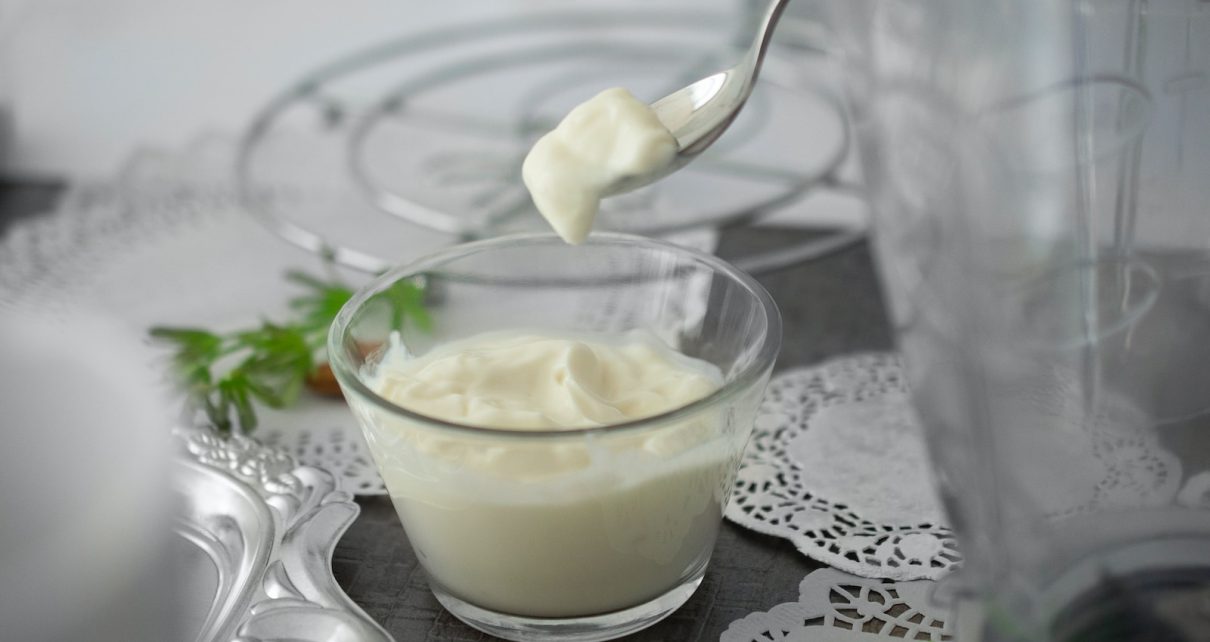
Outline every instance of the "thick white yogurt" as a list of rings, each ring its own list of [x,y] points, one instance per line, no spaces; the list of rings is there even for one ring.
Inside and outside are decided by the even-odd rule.
[[[716,367],[675,352],[650,335],[634,333],[608,341],[505,332],[483,334],[444,345],[418,358],[410,358],[399,344],[392,347],[378,367],[376,388],[379,394],[412,411],[449,421],[485,427],[530,430],[605,426],[656,415],[700,399],[718,388],[722,378]]]
[[[605,189],[625,177],[651,174],[671,164],[678,150],[678,142],[648,106],[621,87],[604,91],[572,110],[556,128],[538,140],[524,160],[522,176],[537,208],[559,235],[568,243],[577,244],[583,242],[591,229]]]
[[[708,395],[721,385],[721,373],[709,364],[683,356],[651,338],[634,335],[588,338],[492,333],[452,343],[414,359],[393,344],[366,382],[380,395],[414,411],[459,423],[506,428],[479,434],[413,422],[350,398],[367,428],[367,440],[412,543],[433,582],[451,594],[483,608],[532,617],[570,617],[604,613],[641,604],[672,589],[703,568],[711,553],[737,458],[748,432],[734,428],[726,412],[713,410],[648,429],[606,431],[592,435],[551,433],[661,414]]]

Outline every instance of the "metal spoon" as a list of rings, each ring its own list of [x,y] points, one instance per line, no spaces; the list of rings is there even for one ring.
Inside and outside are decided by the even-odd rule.
[[[659,171],[623,177],[603,192],[608,196],[632,191],[655,181],[682,168],[717,140],[738,115],[752,91],[775,27],[789,0],[772,0],[761,21],[754,41],[737,65],[701,79],[654,102],[651,107],[662,124],[671,132],[678,142],[678,152],[673,161]]]

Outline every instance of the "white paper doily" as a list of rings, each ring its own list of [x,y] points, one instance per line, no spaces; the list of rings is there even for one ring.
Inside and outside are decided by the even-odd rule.
[[[841,570],[863,576],[906,580],[941,577],[960,563],[955,541],[934,495],[929,476],[931,469],[918,425],[907,402],[905,382],[895,355],[869,354],[839,359],[816,367],[783,372],[770,382],[726,512],[728,519],[759,532],[789,539],[806,555]]]
[[[282,450],[300,462],[329,471],[342,478],[341,488],[358,495],[379,495],[387,493],[365,444],[364,439],[340,404],[319,401],[309,405],[316,406],[323,404],[329,408],[316,408],[292,409],[296,419],[288,426],[275,426],[258,430],[254,436],[264,444]],[[328,423],[322,421],[326,415]],[[342,412],[332,411],[335,407]]]
[[[720,638],[721,642],[775,642],[788,641],[837,642],[871,642],[901,640],[924,640],[939,642],[953,639],[949,611],[930,604],[929,595],[935,583],[923,580],[902,582],[861,578],[832,569],[821,569],[811,573],[800,583],[799,601],[777,605],[766,612],[754,613],[732,623]]]
[[[0,306],[26,307],[66,315],[83,308],[120,320],[139,333],[154,325],[192,326],[228,330],[255,324],[258,320],[288,318],[287,300],[296,293],[282,277],[289,268],[318,272],[324,267],[315,256],[289,245],[260,226],[241,207],[230,179],[235,147],[229,136],[206,135],[178,152],[148,150],[136,155],[113,182],[72,186],[54,211],[17,223],[0,240]],[[282,447],[304,464],[324,468],[342,479],[343,487],[361,495],[386,492],[367,454],[355,420],[344,404],[310,397],[284,413],[261,409],[256,438]],[[704,228],[677,235],[670,240],[705,251],[713,249],[718,232]],[[433,250],[431,235],[399,244],[401,261]],[[343,273],[347,281],[356,286],[366,275]],[[623,319],[601,318],[603,327]]]
[[[815,367],[783,372],[770,382],[725,515],[731,520],[756,531],[789,539],[807,556],[858,576],[903,580],[938,579],[960,564],[961,557],[931,484],[931,464],[925,450],[923,431],[908,401],[905,378],[894,354],[866,354],[837,359]],[[1187,505],[1210,503],[1210,478],[1195,475],[1181,489],[1181,462],[1146,430],[1127,430],[1121,426],[1146,424],[1130,419],[1133,410],[1119,400],[1104,403],[1099,425],[1083,428],[1067,406],[1056,402],[1062,395],[1050,394],[1054,399],[1039,402],[1037,409],[1051,417],[1054,425],[1075,429],[1039,431],[1038,439],[1046,438],[1045,455],[1055,461],[1033,462],[1040,475],[1055,474],[1054,484],[1039,482],[1051,490],[1036,508],[1056,519],[1089,511],[1115,507],[1165,505],[1177,501]]]

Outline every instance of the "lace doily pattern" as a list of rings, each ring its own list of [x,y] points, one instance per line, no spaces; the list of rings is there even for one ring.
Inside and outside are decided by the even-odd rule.
[[[799,601],[777,605],[768,611],[751,614],[731,624],[721,637],[721,642],[775,642],[797,640],[817,640],[867,642],[903,640],[924,640],[940,642],[954,639],[948,613],[930,604],[928,597],[934,583],[926,581],[897,582],[860,578],[832,569],[821,569],[811,573],[800,583]]]
[[[346,425],[333,425],[327,428],[316,426],[296,426],[288,428],[272,428],[257,432],[257,437],[265,444],[291,454],[301,464],[330,471],[341,479],[341,487],[359,495],[381,495],[387,492],[360,433],[346,423]]]
[[[728,519],[756,531],[789,539],[807,556],[855,575],[903,580],[940,578],[961,562],[952,532],[942,519],[928,476],[929,466],[917,425],[906,402],[906,385],[896,356],[888,354],[868,354],[832,361],[821,366],[784,372],[770,383],[726,513]],[[871,420],[864,425],[844,425],[844,415]],[[885,493],[894,493],[895,502],[886,501]]]
[[[955,540],[932,489],[930,460],[925,451],[923,431],[908,401],[906,383],[896,356],[888,354],[866,354],[835,360],[813,368],[788,371],[774,378],[763,403],[726,514],[732,521],[757,531],[791,540],[804,555],[860,576],[904,580],[940,578],[961,563]],[[1181,460],[1159,443],[1139,410],[1108,396],[1092,422],[1072,412],[1065,396],[1052,389],[1036,401],[1038,420],[1072,429],[1040,431],[1030,439],[1041,439],[1033,486],[1047,491],[1045,496],[1033,498],[1052,520],[1112,508],[1168,505],[1175,501],[1188,506],[1210,505],[1210,481],[1204,474],[1191,477],[1182,487]]]
[[[1112,506],[1134,507],[1139,506],[1157,506],[1169,504],[1180,493],[1182,466],[1179,458],[1159,445],[1153,436],[1144,434],[1126,437],[1117,435],[1096,435],[1094,442],[1094,457],[1104,465],[1104,472],[1100,482],[1096,486],[1089,508]]]

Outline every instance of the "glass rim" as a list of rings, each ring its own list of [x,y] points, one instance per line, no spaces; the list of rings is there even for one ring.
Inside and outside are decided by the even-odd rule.
[[[611,245],[670,251],[704,265],[737,283],[753,296],[765,315],[766,327],[756,358],[732,379],[705,397],[662,413],[620,423],[580,428],[523,430],[486,427],[441,419],[411,411],[381,396],[365,384],[344,349],[344,338],[355,315],[371,298],[402,279],[420,276],[429,268],[461,257],[501,248],[564,242],[552,232],[514,234],[451,246],[391,269],[366,284],[342,307],[329,329],[327,347],[329,363],[343,390],[360,396],[379,408],[412,422],[444,430],[451,430],[471,435],[527,439],[534,438],[560,438],[622,432],[632,432],[682,420],[723,404],[757,381],[773,364],[780,350],[782,335],[780,312],[770,293],[751,276],[716,256],[661,240],[628,234],[596,232],[590,235],[585,245]]]

